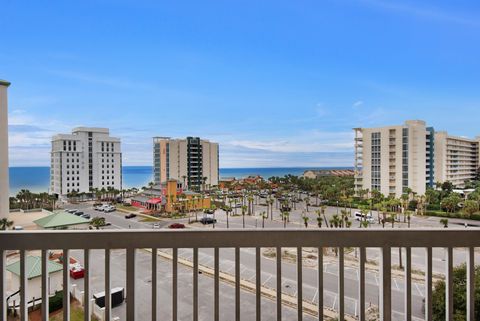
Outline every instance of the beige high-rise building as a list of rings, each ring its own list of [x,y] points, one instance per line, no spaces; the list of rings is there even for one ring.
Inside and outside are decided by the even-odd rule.
[[[477,177],[478,173],[480,157],[479,151],[480,137],[473,139],[464,138],[464,137],[449,136],[447,132],[444,131],[435,133],[435,178],[437,182],[444,182],[448,181],[452,183],[457,187],[464,187],[465,181],[473,179]]]
[[[379,190],[383,195],[399,197],[409,188],[421,195],[425,193],[427,185],[433,186],[434,182],[433,137],[433,128],[427,127],[425,121],[411,120],[402,125],[377,128],[355,128],[355,187],[357,191],[361,189],[370,191]]]
[[[8,136],[8,104],[7,89],[11,83],[0,79],[0,218],[6,218],[9,213],[9,181]]]
[[[185,139],[173,139],[169,137],[154,137],[153,142],[154,148],[153,152],[154,156],[154,164],[153,168],[154,174],[154,181],[157,185],[163,183],[171,179],[175,179],[181,182],[189,189],[199,189],[204,186],[206,187],[218,185],[219,177],[219,148],[218,143],[209,142],[208,140],[203,140],[197,137],[188,137]]]
[[[472,139],[462,137],[450,136],[444,131],[435,132],[434,127],[428,127],[424,121],[415,120],[406,121],[404,125],[378,128],[355,128],[355,190],[377,190],[386,195],[401,196],[407,188],[423,196],[427,186],[434,187],[436,183],[450,182],[459,189],[465,186],[465,181],[474,179],[479,175],[480,161],[480,137]]]

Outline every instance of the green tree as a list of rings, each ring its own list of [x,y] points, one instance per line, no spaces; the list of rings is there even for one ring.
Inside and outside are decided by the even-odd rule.
[[[479,211],[479,205],[477,201],[470,200],[466,200],[464,204],[463,211],[466,215],[468,219],[469,218],[474,214]]]
[[[466,265],[464,264],[453,269],[453,293],[454,309],[453,313],[455,321],[466,321],[466,288],[467,284],[466,271]],[[442,280],[435,283],[432,295],[433,321],[441,321],[445,320],[446,313],[445,308],[445,281]],[[475,305],[476,307],[480,306],[480,266],[475,266]],[[476,308],[475,313],[474,320],[480,320],[480,309]]]
[[[14,222],[9,220],[7,219],[9,218],[4,218],[0,219],[0,230],[6,230],[11,227],[13,226]]]
[[[98,230],[101,227],[105,226],[106,222],[105,223],[105,218],[101,217],[93,217],[90,222],[90,226]]]
[[[444,210],[448,212],[453,213],[458,210],[459,206],[460,202],[461,204],[462,199],[458,194],[454,193],[452,193],[441,201],[441,206]]]

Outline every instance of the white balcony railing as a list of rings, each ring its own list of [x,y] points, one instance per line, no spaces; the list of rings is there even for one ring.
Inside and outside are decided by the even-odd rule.
[[[358,299],[359,305],[358,320],[366,320],[365,269],[367,248],[379,248],[381,254],[379,262],[379,300],[380,320],[392,321],[392,269],[391,254],[392,248],[405,247],[404,292],[404,320],[412,321],[412,248],[425,248],[425,320],[432,320],[432,248],[445,248],[446,306],[445,320],[453,320],[453,248],[467,248],[467,320],[474,321],[474,248],[480,246],[480,230],[468,229],[416,230],[412,229],[384,230],[363,230],[343,229],[298,230],[248,230],[156,231],[146,230],[124,231],[120,230],[98,231],[12,231],[0,232],[0,319],[6,320],[7,309],[6,300],[6,252],[14,250],[20,253],[20,276],[21,320],[27,320],[27,280],[25,262],[28,251],[42,250],[42,270],[46,271],[49,249],[63,249],[63,277],[64,305],[63,320],[70,320],[69,300],[70,282],[68,265],[71,250],[83,250],[86,273],[84,280],[85,298],[91,298],[90,250],[105,250],[105,269],[104,282],[106,295],[105,320],[111,320],[110,288],[111,284],[111,250],[126,249],[126,320],[139,320],[136,310],[136,301],[139,296],[135,292],[135,284],[138,280],[136,270],[136,254],[138,249],[150,249],[152,253],[151,298],[152,320],[157,321],[157,249],[172,249],[172,321],[178,320],[178,279],[180,275],[177,270],[179,249],[192,249],[193,284],[192,288],[193,308],[192,313],[194,321],[199,320],[199,288],[198,284],[199,260],[199,249],[214,249],[213,273],[214,285],[213,320],[220,320],[219,308],[221,303],[219,290],[220,278],[219,263],[221,259],[219,249],[233,248],[235,252],[234,259],[235,273],[234,320],[239,321],[242,307],[240,299],[241,284],[240,273],[240,248],[255,248],[255,320],[261,320],[261,248],[276,248],[276,320],[282,320],[282,248],[296,248],[298,254],[296,264],[297,298],[296,306],[298,320],[302,320],[305,306],[303,295],[303,283],[302,248],[318,248],[318,267],[323,267],[323,248],[338,248],[338,320],[345,320],[345,265],[344,248],[359,248],[358,277]],[[48,273],[42,273],[42,307],[48,307]],[[324,303],[323,295],[318,295],[316,302],[318,320],[323,320]],[[317,288],[320,294],[324,291],[324,273],[322,268],[318,268],[317,279]],[[89,305],[85,304],[85,321],[89,321],[91,312]],[[42,319],[48,321],[48,309],[42,308]]]

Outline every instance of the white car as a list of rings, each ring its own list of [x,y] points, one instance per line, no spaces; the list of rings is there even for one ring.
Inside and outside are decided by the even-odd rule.
[[[357,221],[362,221],[364,220],[370,223],[373,223],[375,221],[371,213],[369,213],[365,216],[366,215],[359,212],[355,212],[354,216]]]

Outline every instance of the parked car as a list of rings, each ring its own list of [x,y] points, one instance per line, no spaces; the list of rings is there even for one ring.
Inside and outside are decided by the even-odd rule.
[[[113,206],[107,206],[109,207],[105,207],[103,211],[106,213],[108,213],[116,211],[116,208]]]
[[[206,209],[205,208],[204,213],[209,214],[214,214],[215,212],[215,210],[213,209]]]
[[[81,216],[85,214],[83,211],[79,211],[72,213],[77,216]]]
[[[131,213],[125,216],[125,219],[129,219],[134,218],[138,215]]]
[[[155,229],[159,229],[160,228],[160,224],[158,223],[153,223],[152,228]]]
[[[90,214],[85,214],[81,215],[82,218],[89,219],[91,218]]]
[[[218,221],[217,220],[211,217],[204,217],[200,219],[200,222],[205,225],[210,224],[214,224]]]
[[[79,264],[78,263],[76,264],[71,264],[70,267],[70,275],[74,280],[79,279],[84,277],[85,271],[83,267]]]
[[[78,211],[77,209],[68,209],[66,210],[65,211],[72,214]]]
[[[176,223],[169,225],[169,228],[172,229],[184,229],[185,227],[185,225],[180,223]]]
[[[370,212],[366,216],[360,212],[355,212],[354,216],[356,221],[366,221],[370,223],[374,223],[375,221],[375,220]]]

